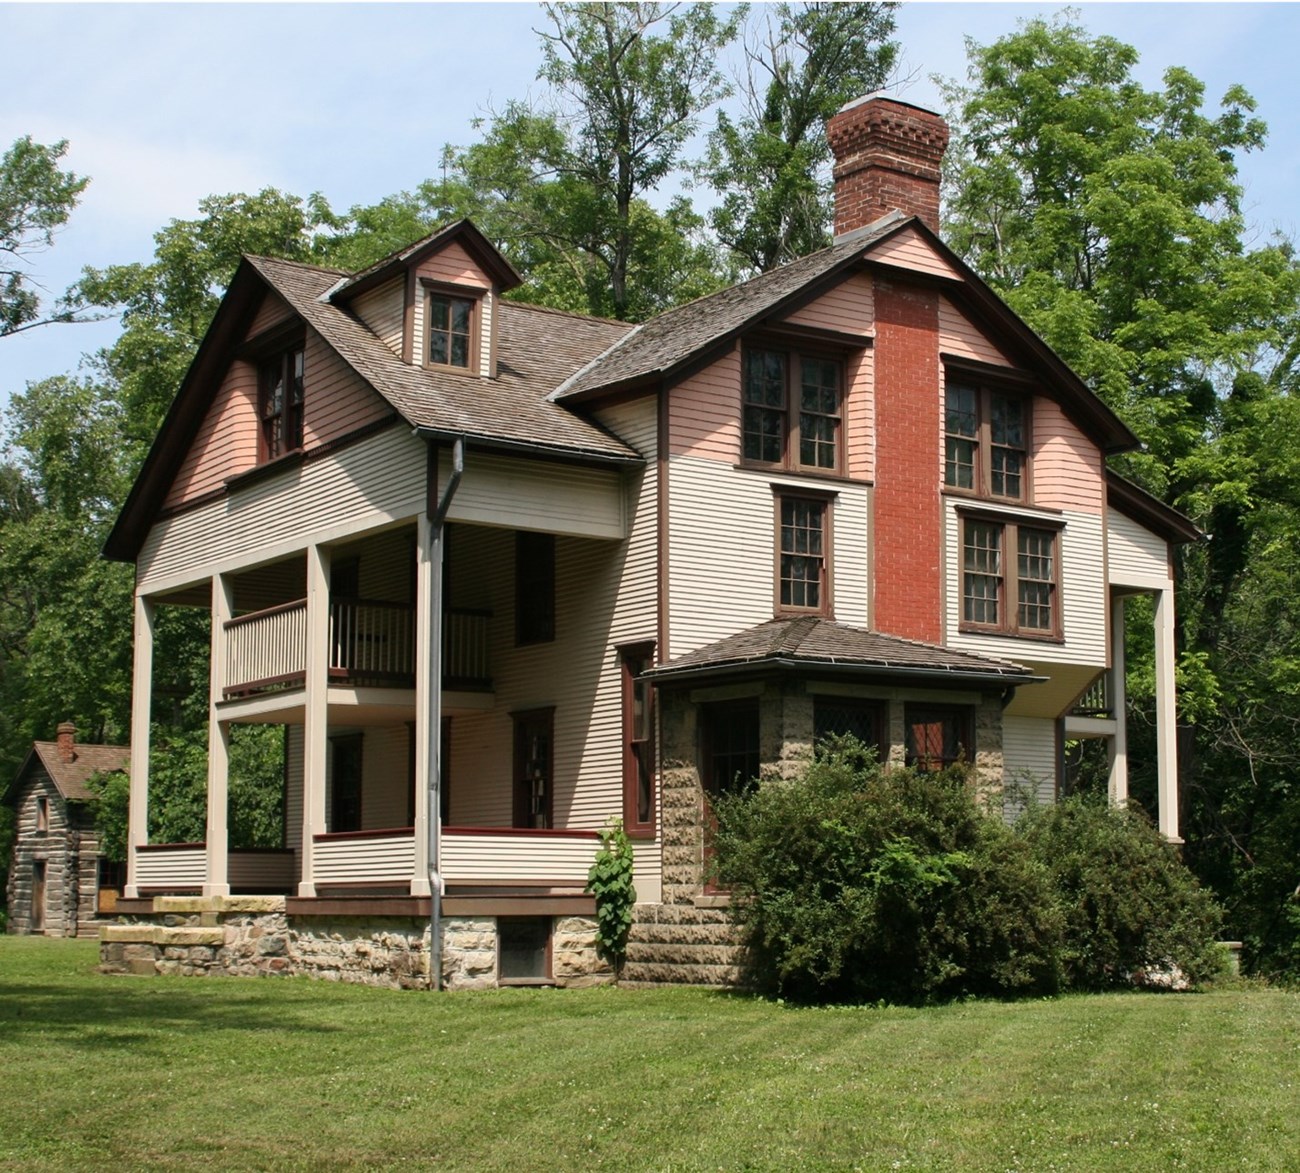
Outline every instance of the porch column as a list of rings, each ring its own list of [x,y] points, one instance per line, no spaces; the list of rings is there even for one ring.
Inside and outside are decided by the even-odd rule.
[[[1158,783],[1158,824],[1160,832],[1171,842],[1180,843],[1179,826],[1177,762],[1177,732],[1175,686],[1174,594],[1172,585],[1155,593],[1155,683]]]
[[[328,745],[329,595],[330,552],[326,548],[314,545],[307,549],[307,609],[304,702],[304,817],[302,865],[298,894],[304,897],[315,897],[314,868],[314,836],[326,832],[325,794]]]
[[[1115,731],[1109,742],[1109,801],[1112,806],[1125,807],[1128,801],[1127,743],[1126,720],[1126,678],[1125,604],[1123,595],[1112,599],[1111,620],[1111,644],[1110,695]]]
[[[223,697],[226,678],[226,624],[233,616],[233,589],[225,575],[213,575],[211,586],[211,610],[209,716],[206,847],[206,877],[203,889],[204,896],[229,896],[228,852],[229,728],[220,719],[218,705]]]
[[[137,898],[139,894],[136,877],[136,849],[148,842],[148,787],[152,694],[152,671],[154,632],[154,605],[142,595],[136,595],[134,602],[133,678],[129,778],[129,795],[126,898]]]
[[[428,773],[430,730],[428,718],[432,673],[432,597],[431,524],[427,513],[422,513],[417,520],[417,567],[415,613],[415,665],[416,715],[414,801],[414,869],[409,888],[412,896],[430,895],[428,822],[429,814],[428,792],[429,780]]]

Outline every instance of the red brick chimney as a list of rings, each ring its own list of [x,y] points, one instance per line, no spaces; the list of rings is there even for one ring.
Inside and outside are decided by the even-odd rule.
[[[939,232],[940,164],[950,136],[945,119],[930,111],[880,94],[871,94],[848,103],[827,122],[826,133],[835,160],[835,234],[836,238],[867,225],[894,210],[916,216],[935,232]]]
[[[63,763],[72,763],[75,758],[75,737],[77,730],[74,723],[65,721],[57,726],[57,756],[59,761]]]

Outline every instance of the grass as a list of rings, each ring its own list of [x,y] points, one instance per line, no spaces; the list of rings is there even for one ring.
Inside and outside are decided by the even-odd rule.
[[[455,1169],[877,1169],[971,1170],[1296,1169],[1300,1164],[1300,995],[1248,986],[1194,995],[1120,995],[1010,1004],[970,1003],[930,1009],[795,1009],[754,999],[696,990],[511,990],[469,994],[403,993],[286,979],[109,978],[95,974],[95,943],[0,938],[0,1169],[154,1168],[333,1169],[398,1166]]]

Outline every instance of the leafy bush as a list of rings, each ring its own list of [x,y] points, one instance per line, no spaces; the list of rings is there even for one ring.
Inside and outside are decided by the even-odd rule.
[[[1182,977],[1192,985],[1215,975],[1222,967],[1222,952],[1214,943],[1220,920],[1219,907],[1145,817],[1132,810],[1108,809],[1101,800],[1077,798],[1029,811],[1016,825],[1019,835],[1051,878],[1065,931],[1061,959],[1067,986],[1091,990],[1133,984],[1163,985]]]
[[[615,819],[598,832],[601,845],[589,872],[586,890],[594,895],[597,915],[596,943],[598,955],[610,963],[617,974],[622,970],[633,918],[633,907],[636,900],[633,847],[620,819]]]
[[[921,1002],[967,995],[999,996],[1050,991],[1056,987],[1059,922],[1044,871],[1010,829],[978,808],[963,768],[930,775],[895,769],[886,774],[857,744],[842,742],[828,747],[797,781],[766,783],[749,792],[717,799],[716,878],[733,892],[733,908],[750,948],[752,979],[761,988],[796,1000]]]

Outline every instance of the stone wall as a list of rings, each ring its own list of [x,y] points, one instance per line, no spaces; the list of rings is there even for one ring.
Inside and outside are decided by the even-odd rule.
[[[123,916],[100,931],[102,971],[142,975],[171,974],[186,976],[303,976],[390,988],[428,988],[429,924],[424,918],[391,916],[377,917],[288,916],[284,897],[195,897],[156,897],[151,914]],[[448,989],[490,988],[498,984],[496,922],[494,917],[446,917],[442,922],[444,987]],[[577,986],[612,980],[612,970],[595,955],[595,921],[589,917],[563,916],[552,918],[552,970],[554,985]]]

